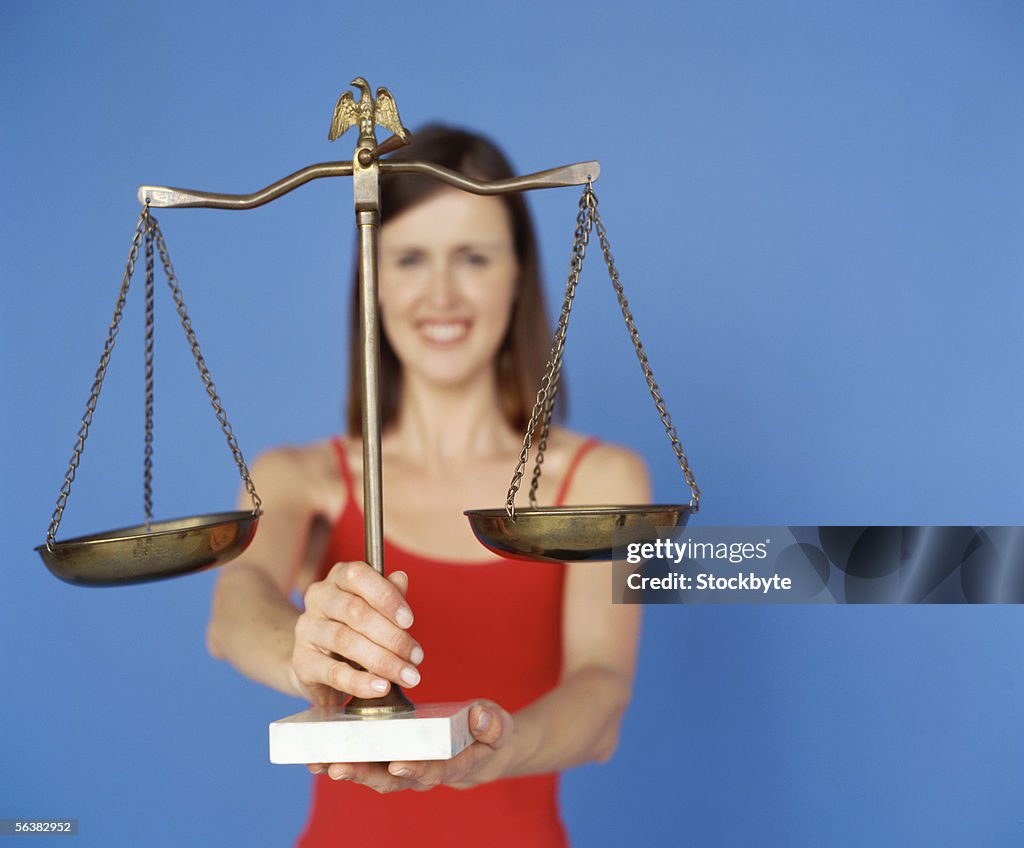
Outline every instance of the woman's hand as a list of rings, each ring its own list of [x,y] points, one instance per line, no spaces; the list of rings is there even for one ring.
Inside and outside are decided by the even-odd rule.
[[[292,672],[297,689],[318,705],[341,704],[349,694],[364,698],[380,697],[388,692],[393,682],[409,688],[419,684],[420,676],[416,668],[423,658],[423,650],[407,631],[413,621],[413,614],[405,600],[409,577],[401,570],[384,577],[364,562],[347,562],[334,565],[324,580],[312,583],[304,595],[305,609],[296,622],[292,662]]]
[[[327,773],[333,780],[351,780],[365,785],[381,793],[388,793],[404,789],[424,791],[439,785],[467,788],[500,776],[498,751],[509,742],[513,731],[513,720],[509,713],[493,702],[481,700],[472,707],[469,714],[469,726],[475,741],[452,759],[436,761],[396,761],[389,763],[357,763],[311,764],[307,767],[314,774]]]

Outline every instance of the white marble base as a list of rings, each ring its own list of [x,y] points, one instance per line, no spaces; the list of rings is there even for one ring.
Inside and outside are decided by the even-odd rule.
[[[270,761],[277,764],[293,764],[349,762],[388,762],[398,760],[432,760],[451,759],[474,741],[469,728],[469,712],[472,702],[419,705],[411,712],[384,718],[366,718],[344,714],[342,707],[315,707],[271,723],[269,727]]]

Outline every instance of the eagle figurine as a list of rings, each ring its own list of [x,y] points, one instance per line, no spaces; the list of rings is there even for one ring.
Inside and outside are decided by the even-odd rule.
[[[385,127],[407,144],[411,137],[409,131],[402,125],[394,98],[386,87],[378,87],[376,101],[372,96],[370,86],[364,78],[357,77],[349,83],[360,90],[360,97],[359,101],[354,100],[352,92],[347,91],[342,94],[337,102],[329,132],[329,141],[334,141],[352,127],[358,125],[360,135],[372,135],[375,124]]]

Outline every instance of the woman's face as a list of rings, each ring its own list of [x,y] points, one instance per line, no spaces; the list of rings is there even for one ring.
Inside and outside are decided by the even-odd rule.
[[[507,328],[516,292],[518,270],[509,215],[503,200],[445,188],[387,222],[380,231],[379,293],[383,331],[403,366],[406,379],[417,378],[448,387],[462,386],[490,372]]]

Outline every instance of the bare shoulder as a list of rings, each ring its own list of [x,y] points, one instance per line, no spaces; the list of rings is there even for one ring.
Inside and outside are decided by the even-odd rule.
[[[582,455],[573,475],[565,500],[566,504],[610,504],[647,503],[650,499],[650,486],[648,469],[642,457],[630,448],[610,442],[598,441]],[[569,431],[562,431],[560,435],[569,449],[575,456],[583,447],[590,437]]]
[[[286,502],[302,502],[318,499],[325,485],[332,479],[335,466],[332,455],[332,448],[329,441],[321,441],[302,446],[283,446],[264,451],[258,455],[251,469],[251,477],[264,500],[270,499]]]
[[[237,573],[255,569],[265,573],[284,591],[288,591],[300,581],[310,555],[311,532],[319,520],[344,507],[344,488],[338,484],[332,445],[328,440],[305,445],[274,448],[258,455],[251,467],[251,476],[263,503],[263,513],[257,533],[247,550],[221,570],[221,579]],[[239,502],[247,505],[247,494],[243,491]]]

